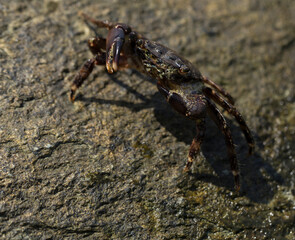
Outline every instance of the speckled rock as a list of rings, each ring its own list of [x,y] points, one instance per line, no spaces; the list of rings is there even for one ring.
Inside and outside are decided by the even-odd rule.
[[[0,227],[1,239],[220,239],[295,239],[295,98],[294,94],[295,74],[295,5],[293,0],[278,1],[274,0],[264,1],[203,0],[199,1],[188,0],[144,1],[36,0],[1,0],[0,5]],[[240,194],[234,193],[233,182],[223,138],[214,124],[208,118],[206,136],[201,155],[190,174],[183,173],[189,147],[195,132],[194,123],[176,114],[159,94],[153,81],[131,70],[108,76],[103,67],[97,67],[81,89],[74,104],[69,102],[69,87],[74,75],[86,59],[92,57],[87,48],[87,39],[95,35],[93,29],[89,28],[77,14],[81,10],[95,18],[128,23],[148,37],[168,46],[190,60],[206,75],[223,86],[235,97],[237,107],[242,113],[253,132],[257,145],[255,154],[248,158],[246,143],[236,123],[227,115],[237,148],[242,177],[242,189]],[[98,34],[106,34],[106,30],[97,30]]]

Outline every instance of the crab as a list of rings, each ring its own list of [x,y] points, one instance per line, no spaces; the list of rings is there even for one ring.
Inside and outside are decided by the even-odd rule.
[[[248,151],[249,155],[253,153],[254,149],[254,141],[251,133],[243,117],[234,105],[233,97],[220,86],[201,74],[189,61],[184,58],[179,56],[176,52],[154,41],[149,40],[142,35],[132,30],[131,26],[121,23],[114,23],[107,21],[102,21],[96,20],[83,13],[80,13],[84,20],[93,24],[100,28],[105,28],[109,30],[106,39],[101,37],[90,38],[88,41],[89,50],[93,53],[94,57],[86,61],[75,77],[71,87],[70,100],[74,103],[76,90],[81,86],[84,81],[91,73],[95,65],[105,65],[108,73],[114,73],[121,69],[132,68],[151,77],[157,81],[157,87],[159,91],[165,98],[168,103],[179,113],[196,122],[196,134],[191,143],[184,171],[190,171],[193,162],[199,154],[201,146],[205,133],[205,118],[207,114],[213,119],[217,126],[224,135],[230,163],[230,167],[234,178],[236,192],[240,190],[240,175],[238,162],[235,148],[231,132],[227,122],[223,115],[214,103],[216,103],[236,119],[243,133],[248,144]]]

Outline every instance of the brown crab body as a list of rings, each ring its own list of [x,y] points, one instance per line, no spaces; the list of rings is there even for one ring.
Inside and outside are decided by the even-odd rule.
[[[156,80],[159,92],[166,98],[166,100],[176,111],[189,118],[196,121],[196,125],[197,133],[191,144],[185,169],[187,172],[191,167],[193,160],[198,156],[205,132],[205,117],[207,113],[210,116],[225,136],[225,141],[227,146],[231,169],[234,176],[236,190],[240,189],[238,163],[232,138],[231,132],[225,119],[214,103],[215,102],[232,115],[237,121],[248,143],[249,149],[249,154],[252,154],[254,149],[254,141],[248,126],[239,112],[234,106],[233,98],[222,88],[212,81],[205,77],[187,60],[181,57],[174,51],[156,42],[148,40],[141,35],[131,29],[128,25],[119,23],[115,24],[107,21],[98,21],[83,14],[82,15],[86,20],[100,27],[110,29],[106,39],[98,37],[88,40],[89,47],[94,56],[86,62],[76,76],[72,85],[70,99],[74,101],[76,91],[92,71],[95,65],[105,65],[110,74],[124,68],[133,68],[148,75]]]
[[[152,77],[171,89],[179,88],[186,85],[193,84],[200,84],[200,86],[203,86],[201,73],[187,60],[183,58],[178,56],[174,51],[156,42],[144,39],[139,39],[136,43],[136,54],[140,56],[141,61],[144,67],[145,72]]]

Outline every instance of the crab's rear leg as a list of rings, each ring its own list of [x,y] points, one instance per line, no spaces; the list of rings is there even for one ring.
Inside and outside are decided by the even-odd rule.
[[[208,112],[210,116],[224,135],[228,153],[230,160],[230,165],[233,176],[234,176],[235,186],[236,191],[238,192],[240,188],[239,171],[238,161],[237,158],[231,132],[225,119],[218,109],[214,103],[213,103],[208,99],[207,98],[208,108]]]
[[[220,86],[218,85],[214,82],[208,78],[203,76],[202,79],[204,83],[212,87],[217,90],[220,94],[227,98],[229,103],[233,105],[234,105],[234,100],[232,96]]]
[[[214,100],[216,103],[222,107],[229,113],[233,116],[234,116],[238,123],[247,141],[249,150],[248,151],[249,155],[253,154],[255,146],[253,137],[252,136],[251,132],[248,127],[244,119],[240,113],[236,108],[221,97],[220,95],[210,88],[207,87],[203,89],[204,94],[209,98]]]

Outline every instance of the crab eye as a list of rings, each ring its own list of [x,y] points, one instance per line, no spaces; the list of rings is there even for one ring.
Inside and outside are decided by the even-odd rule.
[[[190,71],[190,69],[186,66],[181,66],[179,70],[181,73],[186,73]]]
[[[142,39],[138,39],[137,41],[137,45],[142,46],[143,44],[143,40]]]

